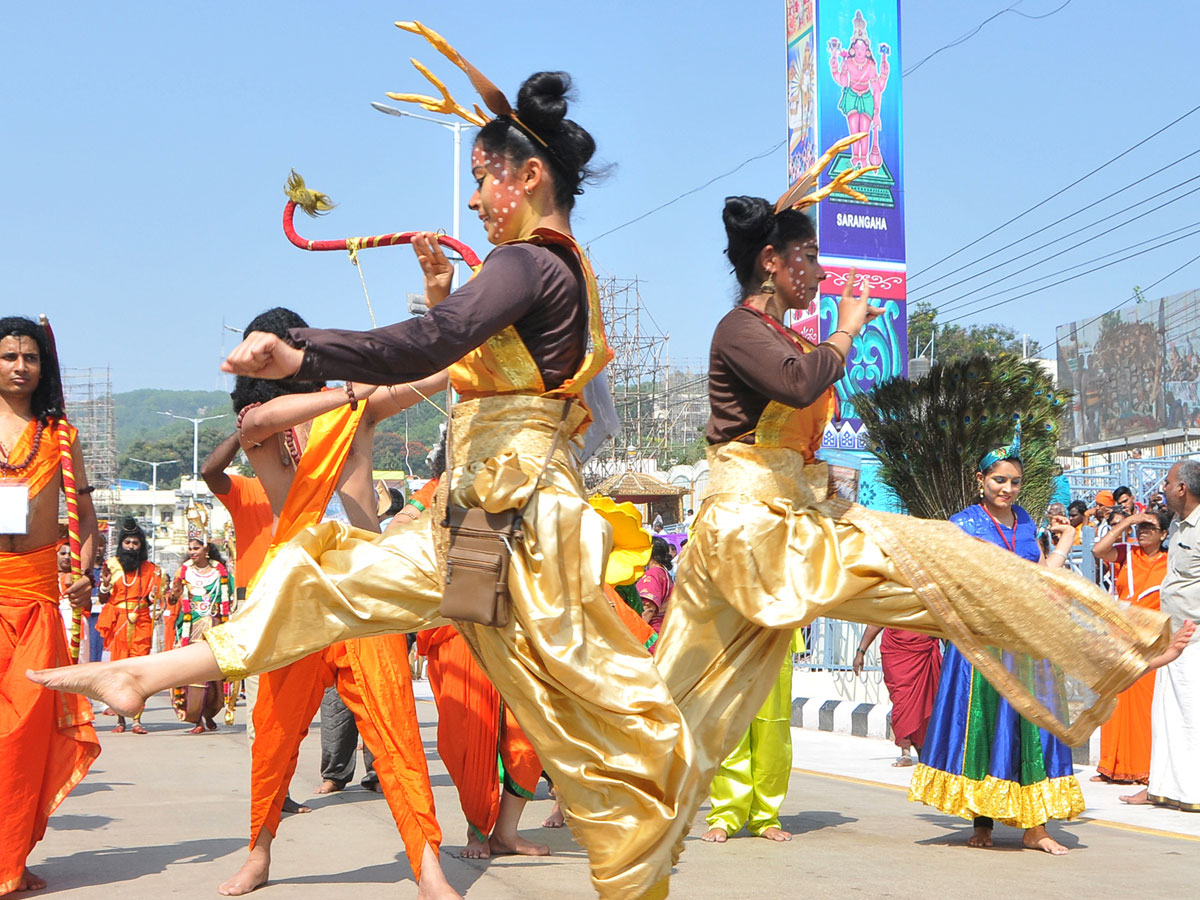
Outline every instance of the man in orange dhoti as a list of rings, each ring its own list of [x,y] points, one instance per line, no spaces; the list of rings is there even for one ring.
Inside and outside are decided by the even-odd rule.
[[[47,883],[25,867],[27,858],[44,834],[49,816],[85,774],[101,750],[92,726],[91,704],[80,695],[48,691],[27,681],[25,670],[46,665],[67,666],[71,660],[58,602],[64,594],[74,608],[85,609],[90,605],[91,578],[79,577],[63,592],[59,591],[56,554],[59,533],[58,512],[63,446],[71,456],[77,489],[82,558],[90,560],[94,553],[96,522],[76,433],[63,417],[58,363],[45,330],[27,318],[0,318],[0,632],[0,784],[4,787],[0,809],[0,895],[44,888]]]
[[[158,567],[147,559],[148,551],[144,533],[134,518],[125,518],[120,535],[117,555],[108,561],[101,571],[99,597],[104,604],[97,621],[97,629],[112,660],[148,655],[151,651],[160,577]],[[147,734],[140,722],[141,711],[133,717],[132,734]],[[124,717],[118,715],[114,733],[124,733],[126,725]]]
[[[446,881],[437,855],[441,839],[418,724],[407,659],[407,642],[401,634],[343,642],[261,676],[253,716],[255,738],[252,746],[250,855],[242,868],[218,888],[223,895],[243,895],[267,882],[272,844],[297,761],[299,745],[318,709],[325,689],[333,684],[355,717],[362,739],[375,755],[375,771],[402,838],[422,898],[460,898]],[[383,393],[371,403],[345,405],[356,387],[364,398],[373,389],[356,385],[324,392],[315,383],[286,385],[240,377],[233,393],[239,437],[277,517],[270,547],[281,546],[302,529],[334,516],[356,526],[377,531],[374,490],[370,478],[374,424],[416,401],[418,395],[399,389]],[[304,325],[295,313],[278,308],[258,316],[247,330],[280,330]]]

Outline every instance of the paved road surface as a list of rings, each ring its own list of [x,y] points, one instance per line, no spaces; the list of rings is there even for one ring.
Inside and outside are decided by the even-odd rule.
[[[894,748],[882,741],[797,731],[795,771],[782,823],[797,836],[787,845],[742,836],[720,847],[691,839],[672,883],[673,898],[905,898],[921,896],[1131,898],[1197,897],[1200,816],[1155,809],[1121,810],[1115,807],[1116,787],[1086,785],[1087,770],[1079,770],[1097,818],[1051,828],[1073,851],[1064,859],[1019,849],[1019,832],[998,827],[999,848],[983,852],[962,847],[968,824],[908,802],[901,786],[906,773],[888,767]],[[202,736],[186,735],[161,695],[153,700],[144,720],[150,735],[111,734],[112,718],[98,718],[104,751],[86,780],[59,809],[30,863],[51,885],[37,896],[65,900],[149,900],[216,897],[215,886],[239,866],[244,855],[248,810],[248,758],[243,725]],[[271,885],[255,895],[266,900],[412,898],[417,893],[386,805],[381,797],[355,786],[341,794],[314,798],[310,792],[319,781],[319,740],[315,726],[303,747],[292,796],[315,807],[313,814],[285,817],[275,845]],[[470,900],[592,897],[584,855],[565,831],[537,827],[551,807],[543,792],[526,810],[526,835],[551,845],[555,856],[538,860],[507,858],[485,863],[454,858],[466,830],[455,792],[435,752],[436,707],[426,699],[417,703],[445,842],[442,862],[453,885]]]

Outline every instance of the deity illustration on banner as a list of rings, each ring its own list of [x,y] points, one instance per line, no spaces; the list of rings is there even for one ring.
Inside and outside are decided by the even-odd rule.
[[[842,89],[837,108],[845,115],[849,135],[865,131],[866,136],[852,147],[851,166],[857,168],[882,165],[883,158],[880,148],[881,102],[890,74],[889,56],[892,50],[887,43],[879,43],[880,62],[876,61],[868,34],[866,21],[861,10],[856,10],[853,21],[853,31],[848,48],[843,50],[839,37],[831,37],[827,43],[832,77]]]

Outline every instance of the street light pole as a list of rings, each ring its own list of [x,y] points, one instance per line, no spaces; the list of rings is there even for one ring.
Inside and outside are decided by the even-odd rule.
[[[228,417],[229,414],[223,414],[214,416],[200,417],[189,417],[177,415],[172,412],[162,411],[158,411],[159,414],[173,418],[192,422],[194,427],[193,458],[193,482],[198,481],[198,432],[200,423],[207,421]]]
[[[154,496],[152,499],[151,522],[151,550],[156,549],[154,545],[155,535],[158,526],[157,509],[157,499],[156,495],[157,487],[157,469],[159,465],[178,463],[180,459],[174,459],[162,461],[151,461],[132,457],[128,457],[129,460],[149,465],[152,467],[152,493]]]
[[[465,122],[450,122],[435,118],[414,113],[377,102],[370,103],[374,109],[388,115],[418,119],[438,125],[452,131],[454,140],[453,151],[453,192],[452,237],[460,239],[461,191],[461,157],[462,135],[465,130],[478,127]],[[458,266],[457,261],[454,266],[455,282],[458,276]]]

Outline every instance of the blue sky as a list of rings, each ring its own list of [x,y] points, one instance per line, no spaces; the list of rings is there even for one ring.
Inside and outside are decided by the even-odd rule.
[[[435,126],[383,116],[368,106],[389,90],[421,90],[424,82],[406,61],[413,54],[444,74],[450,68],[418,39],[391,26],[396,18],[419,18],[439,30],[510,95],[531,71],[558,67],[572,72],[580,94],[571,114],[597,137],[600,157],[617,165],[609,180],[580,197],[574,228],[584,242],[771,148],[786,136],[784,2],[459,3],[45,3],[6,6],[1,160],[7,213],[0,224],[7,312],[52,315],[66,366],[112,366],[114,387],[217,388],[223,321],[239,327],[267,305],[291,305],[318,326],[370,327],[356,273],[341,254],[306,254],[288,245],[280,229],[284,179],[292,166],[341,205],[326,220],[300,223],[308,237],[332,237],[450,226],[451,136]],[[1065,10],[1038,22],[1004,14],[963,44],[938,55],[903,80],[910,299],[935,276],[1051,222],[1200,146],[1200,112],[1043,207],[922,278],[921,271],[1194,107],[1194,45],[1200,13],[1194,4],[1073,0]],[[722,253],[721,202],[727,193],[777,194],[787,185],[783,148],[678,203],[590,245],[599,273],[638,278],[655,321],[671,335],[672,358],[700,360],[733,291]],[[1200,252],[1195,236],[963,321],[1003,321],[1048,345],[1058,323],[1098,314]],[[1163,206],[1196,182],[1111,221],[1153,209],[1152,214],[1038,267],[1030,263],[1106,227],[1020,259],[983,281],[1021,282],[1100,256],[1103,263],[1135,251],[1134,245],[1200,220],[1200,193]],[[1006,0],[939,3],[911,0],[902,9],[902,57],[908,67],[1003,7]],[[365,274],[380,321],[406,317],[405,293],[421,285],[408,250],[364,252]],[[995,262],[1200,174],[1198,155],[1051,231],[994,258]],[[1200,262],[1153,288],[1153,297],[1200,285]],[[488,249],[474,215],[464,210],[462,236],[482,253]],[[1022,0],[1018,10],[1045,13],[1062,0]],[[931,299],[954,300],[961,288]]]

